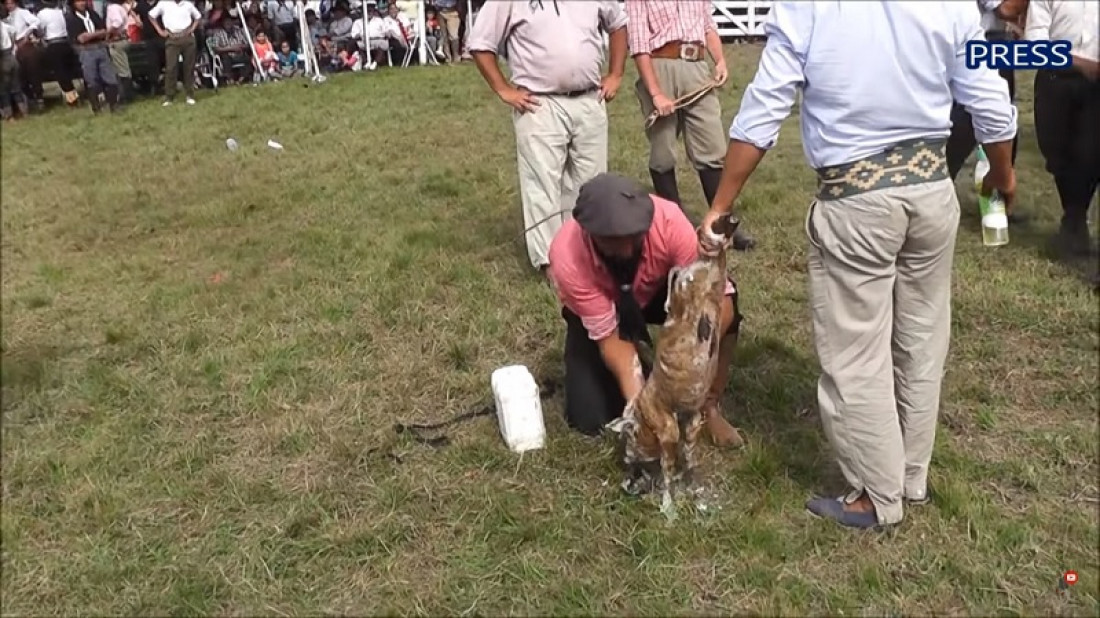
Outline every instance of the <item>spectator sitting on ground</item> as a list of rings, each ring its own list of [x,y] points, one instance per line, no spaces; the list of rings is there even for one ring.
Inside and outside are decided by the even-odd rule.
[[[298,54],[291,47],[289,41],[283,41],[280,45],[280,50],[277,55],[278,59],[278,71],[280,76],[284,78],[290,78],[298,76],[300,73],[298,66]]]
[[[261,18],[261,30],[267,35],[267,39],[274,45],[277,45],[285,39],[284,33],[278,28],[265,16]]]
[[[362,58],[357,46],[354,42],[349,40],[341,43],[338,51],[339,70],[343,71],[347,70],[358,71],[362,69]],[[367,66],[368,69],[373,70],[373,66]]]
[[[247,50],[248,46],[248,40],[243,30],[239,27],[235,18],[227,13],[223,13],[220,21],[210,34],[214,51],[221,59],[226,79],[231,82],[239,84],[251,79],[252,61]]]
[[[253,48],[256,56],[260,60],[260,65],[264,72],[273,77],[278,68],[278,58],[265,32],[261,31],[255,35]]]
[[[349,38],[353,27],[353,21],[348,15],[348,10],[347,5],[340,3],[335,6],[333,10],[333,18],[329,25],[328,32],[334,42],[338,43]]]

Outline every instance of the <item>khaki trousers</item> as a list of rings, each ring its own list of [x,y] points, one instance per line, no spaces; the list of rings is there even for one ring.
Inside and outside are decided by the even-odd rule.
[[[551,217],[525,234],[530,263],[536,268],[547,264],[550,243],[563,223],[571,216],[570,212],[554,215],[559,211],[573,209],[580,186],[598,174],[607,171],[607,147],[608,121],[605,106],[597,91],[576,97],[539,95],[540,104],[535,111],[525,113],[513,112],[517,149],[518,173],[525,230],[547,217]]]
[[[111,42],[108,47],[111,61],[118,77],[123,79],[127,79],[131,78],[131,72],[128,57],[129,41],[123,40]]]
[[[809,278],[815,348],[823,371],[818,384],[818,402],[824,431],[833,447],[846,480],[856,492],[865,490],[874,504],[880,524],[898,523],[903,517],[903,498],[920,499],[926,496],[928,468],[935,438],[942,378],[950,340],[952,264],[960,210],[952,181],[941,181],[884,189],[836,200],[817,200],[811,205],[805,221],[809,243]]]
[[[711,91],[693,104],[659,119],[645,132],[650,144],[649,169],[659,173],[675,170],[677,139],[682,133],[687,157],[696,169],[722,168],[728,144],[727,132],[721,118],[721,106],[717,89]],[[691,62],[677,59],[653,58],[652,62],[658,82],[665,96],[674,101],[699,89],[713,79],[713,72],[706,61]],[[645,119],[655,110],[650,94],[640,78],[634,86]]]

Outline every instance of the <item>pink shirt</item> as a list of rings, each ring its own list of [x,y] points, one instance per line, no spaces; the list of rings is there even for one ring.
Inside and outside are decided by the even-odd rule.
[[[628,16],[628,38],[631,55],[647,54],[672,41],[691,42],[704,42],[706,33],[717,30],[712,16],[713,6],[711,0],[625,0],[625,9]]]
[[[613,334],[618,326],[615,304],[618,292],[611,276],[596,253],[590,238],[575,220],[570,219],[562,227],[552,241],[549,252],[549,275],[555,286],[562,305],[579,316],[591,339],[599,341]],[[673,202],[651,195],[655,205],[653,221],[644,240],[641,259],[633,285],[634,296],[640,306],[645,307],[667,282],[667,275],[673,267],[688,265],[698,257],[698,239],[694,229],[679,207]],[[735,293],[733,285],[727,280],[726,295]]]

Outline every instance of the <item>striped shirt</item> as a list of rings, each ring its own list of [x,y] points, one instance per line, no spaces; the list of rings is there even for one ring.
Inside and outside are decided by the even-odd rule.
[[[628,19],[628,35],[629,45],[632,55],[648,54],[668,43],[676,41],[687,42],[703,42],[707,32],[717,31],[712,15],[713,5],[711,0],[625,0],[625,8]]]

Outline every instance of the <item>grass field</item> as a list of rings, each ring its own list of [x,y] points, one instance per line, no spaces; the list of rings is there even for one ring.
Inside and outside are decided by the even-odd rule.
[[[516,457],[504,449],[492,417],[457,426],[450,445],[435,449],[394,433],[393,422],[442,420],[486,399],[490,371],[506,363],[527,363],[539,377],[560,378],[563,327],[549,288],[530,272],[521,241],[511,118],[469,65],[341,76],[319,86],[285,83],[202,96],[194,108],[142,102],[117,119],[64,110],[2,129],[3,423],[2,592],[4,614],[570,614],[1097,615],[1100,610],[1097,302],[1074,270],[1050,260],[1043,242],[1056,225],[1058,202],[1035,147],[1028,76],[1021,76],[1020,209],[1037,214],[1031,230],[1015,230],[1008,248],[983,248],[967,172],[959,183],[964,216],[958,242],[954,334],[932,476],[934,504],[909,510],[904,525],[890,534],[852,533],[806,516],[802,504],[813,492],[841,489],[815,410],[816,364],[810,341],[802,220],[814,185],[792,120],[742,198],[744,224],[762,243],[734,263],[747,318],[726,407],[751,443],[740,453],[703,453],[722,508],[668,525],[653,504],[621,498],[609,442],[571,435],[561,419],[561,393],[547,402],[548,448]],[[648,181],[641,114],[628,82],[611,106],[611,168]],[[754,69],[759,47],[729,48],[732,83],[722,94],[727,123]],[[703,210],[697,181],[685,165],[679,179],[693,209]],[[1063,594],[1056,587],[1064,570],[1076,569],[1081,581]],[[243,145],[235,154],[223,144],[232,135]],[[271,137],[287,147],[279,153],[263,145]]]

